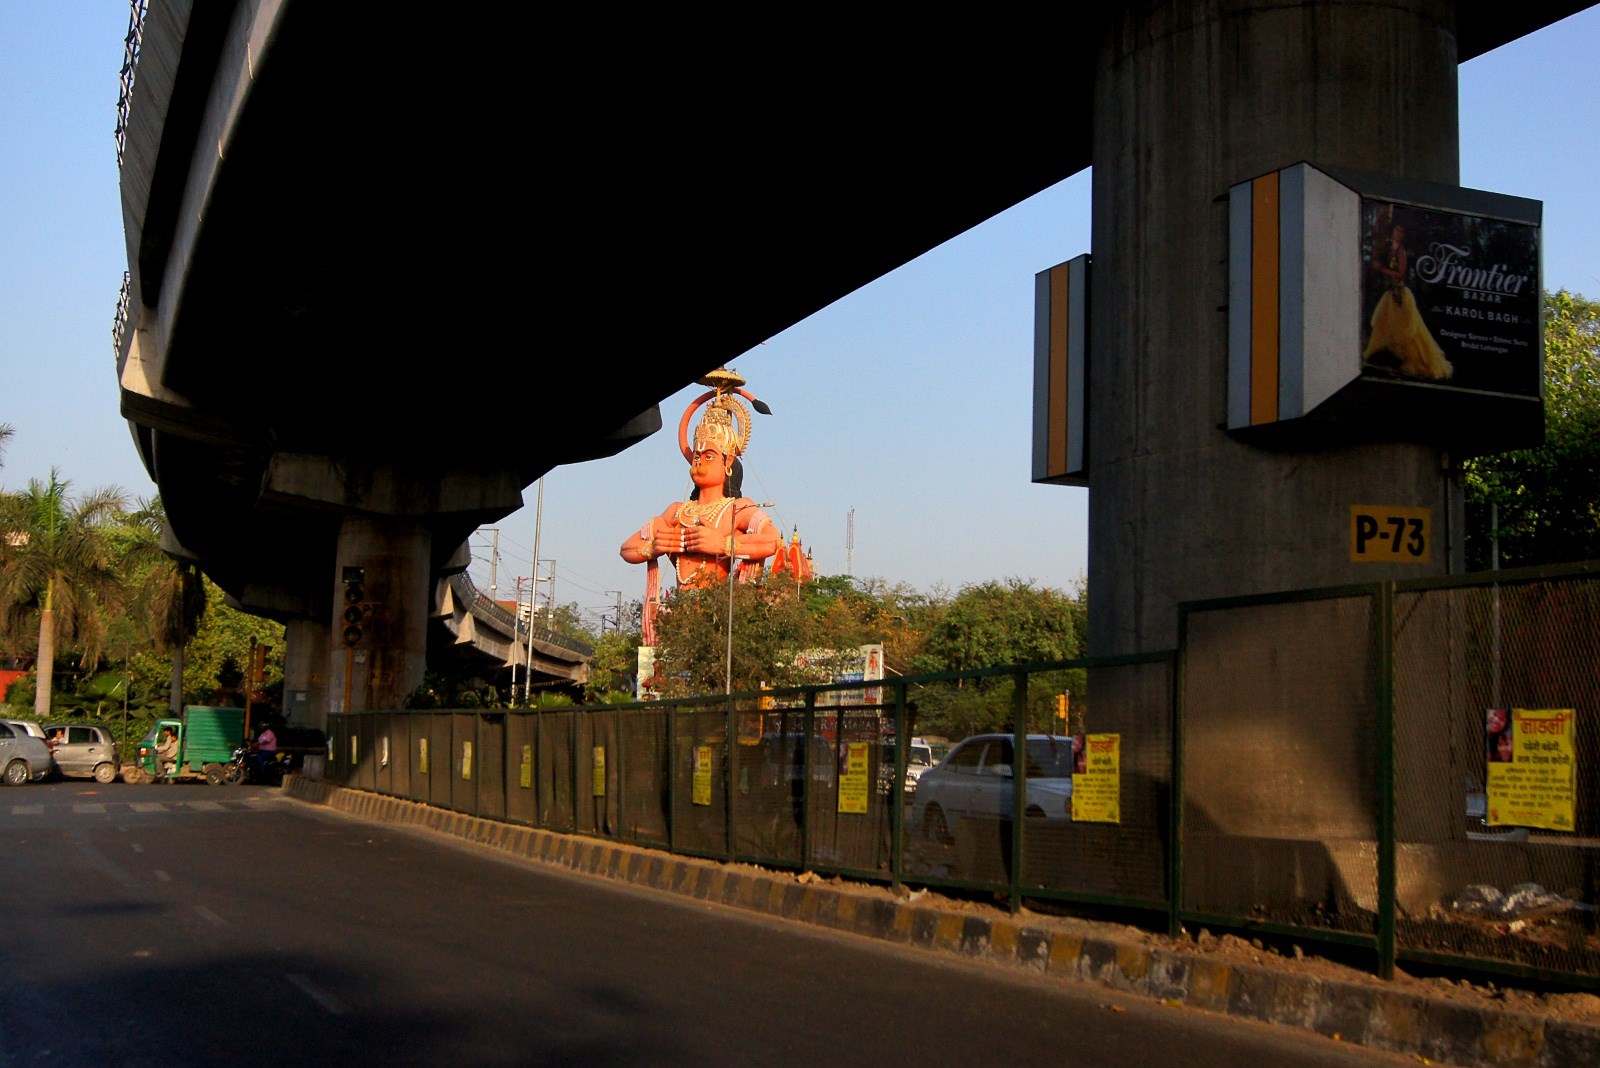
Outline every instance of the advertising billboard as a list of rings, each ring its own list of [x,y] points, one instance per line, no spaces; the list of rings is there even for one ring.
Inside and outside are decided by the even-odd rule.
[[[1369,377],[1407,379],[1537,398],[1540,392],[1540,343],[1539,232],[1535,225],[1363,197],[1363,307],[1370,310],[1363,329],[1362,372]]]
[[[1465,455],[1538,445],[1543,436],[1541,238],[1542,204],[1494,193],[1300,163],[1233,186],[1229,193],[1227,430],[1243,437],[1305,442],[1404,441],[1436,445]]]

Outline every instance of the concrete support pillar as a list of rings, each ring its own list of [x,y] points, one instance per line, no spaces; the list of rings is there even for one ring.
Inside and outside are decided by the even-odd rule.
[[[1456,483],[1438,450],[1414,445],[1356,445],[1276,451],[1241,443],[1219,428],[1226,418],[1227,191],[1231,185],[1302,160],[1445,183],[1458,181],[1456,70],[1453,5],[1439,0],[1397,0],[1382,5],[1348,0],[1173,0],[1127,6],[1111,16],[1101,44],[1095,85],[1091,473],[1089,612],[1091,652],[1108,656],[1174,647],[1177,605],[1185,600],[1443,573],[1459,536]],[[1434,562],[1424,567],[1350,563],[1347,541],[1349,507],[1359,503],[1432,508],[1435,520]]]
[[[292,620],[285,624],[284,715],[291,725],[326,730],[330,701],[329,673],[330,623],[325,620]]]
[[[340,524],[333,582],[332,640],[329,658],[330,706],[335,711],[401,708],[405,698],[422,682],[426,666],[426,642],[431,576],[431,533],[417,521],[373,516],[347,516]],[[352,585],[358,585],[361,618],[355,634],[345,618],[347,595]]]

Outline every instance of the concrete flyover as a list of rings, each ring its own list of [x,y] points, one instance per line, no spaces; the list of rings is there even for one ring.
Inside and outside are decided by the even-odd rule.
[[[464,572],[439,580],[432,598],[441,634],[429,640],[435,651],[449,645],[457,660],[493,672],[512,669],[528,669],[537,686],[542,682],[557,681],[576,687],[588,682],[594,649],[585,644],[544,628],[534,628],[476,588],[469,574]]]
[[[1343,565],[1305,564],[1272,538],[1234,567],[1199,566],[1223,525],[1216,501],[1155,501],[1156,487],[1227,485],[1229,513],[1292,509],[1329,489],[1336,467],[1212,440],[1223,374],[1217,286],[1193,282],[1223,255],[1213,202],[1232,183],[1303,158],[1442,181],[1455,176],[1455,64],[1588,5],[1535,1],[1493,10],[1439,0],[1374,5],[1343,0],[1191,0],[1061,9],[1019,23],[996,15],[873,27],[823,16],[757,15],[731,28],[711,14],[587,14],[341,5],[298,0],[150,0],[128,104],[121,180],[130,280],[117,357],[124,415],[170,515],[169,546],[195,560],[242,607],[289,623],[291,715],[315,724],[332,708],[396,707],[422,676],[437,591],[470,531],[519,507],[523,488],[554,466],[615,454],[659,428],[658,402],[697,376],[948,238],[1093,163],[1096,169],[1091,614],[1097,653],[1167,646],[1178,600],[1344,580]],[[1436,492],[1437,457],[1413,449],[1382,476],[1396,501]],[[502,417],[485,433],[484,381],[530,411],[561,413],[529,435]],[[355,658],[338,638],[351,585],[378,607]],[[1154,519],[1178,508],[1194,514],[1182,534]]]

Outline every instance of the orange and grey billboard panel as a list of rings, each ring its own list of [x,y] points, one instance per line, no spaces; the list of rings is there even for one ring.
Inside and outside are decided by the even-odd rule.
[[[1035,275],[1034,411],[1032,462],[1032,482],[1088,486],[1088,428],[1089,408],[1087,363],[1089,311],[1088,306],[1090,256],[1084,254]]]

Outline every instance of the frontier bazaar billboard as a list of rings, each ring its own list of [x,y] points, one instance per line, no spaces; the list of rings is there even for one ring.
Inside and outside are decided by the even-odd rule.
[[[1245,435],[1313,436],[1334,440],[1407,440],[1439,445],[1470,454],[1537,444],[1543,438],[1540,208],[1539,202],[1485,192],[1301,164],[1234,186],[1230,191],[1228,430]]]
[[[1537,226],[1363,198],[1364,244],[1363,308],[1370,310],[1363,333],[1363,374],[1401,378],[1538,398],[1540,388],[1540,342],[1539,234]]]

